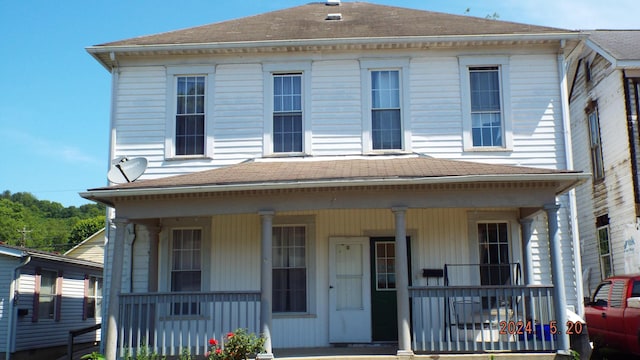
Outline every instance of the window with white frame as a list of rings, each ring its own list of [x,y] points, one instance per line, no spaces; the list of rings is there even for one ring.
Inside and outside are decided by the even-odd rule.
[[[201,291],[202,279],[202,264],[201,260],[202,248],[202,229],[173,229],[171,243],[171,257],[170,290],[173,292],[194,292]],[[172,315],[195,315],[199,314],[199,307],[197,302],[179,302],[172,304]]]
[[[509,231],[507,222],[482,222],[477,224],[478,242],[479,246],[481,285],[510,285],[512,280],[511,277],[511,271],[509,255],[510,251],[509,246]]]
[[[204,155],[205,149],[205,76],[176,76],[176,104],[175,127],[175,156]]]
[[[295,73],[293,74],[273,74],[273,153],[301,153],[303,150],[303,128],[302,73]]]
[[[609,235],[609,224],[597,227],[598,247],[600,262],[601,275],[602,279],[608,278],[613,275],[613,268]]]
[[[466,150],[507,150],[512,148],[511,111],[509,98],[510,94],[509,77],[509,62],[507,57],[497,56],[493,57],[463,57],[459,58],[463,107],[463,142]]]
[[[396,70],[372,70],[371,75],[371,138],[373,150],[391,150],[402,149],[402,131],[401,108],[400,71]]]
[[[272,308],[274,313],[302,313],[307,312],[307,228],[303,225],[277,225],[272,228],[273,236],[273,243],[272,247],[273,255],[273,304]]]
[[[593,178],[595,182],[603,179],[605,175],[604,172],[604,166],[602,152],[600,129],[598,111],[596,103],[592,102],[588,108],[586,109],[588,122],[590,142],[590,147],[592,164]]]
[[[473,147],[503,147],[503,128],[500,85],[500,75],[498,66],[489,66],[487,67],[470,67],[469,71],[471,110]]]
[[[86,314],[85,318],[101,318],[101,310],[103,294],[102,278],[94,276],[88,276],[86,280],[87,281],[85,298],[86,304],[85,303]]]
[[[58,319],[57,309],[58,293],[58,275],[57,271],[45,270],[39,270],[36,275],[39,279],[37,299],[37,314],[33,316],[35,317],[34,320],[52,319]]]

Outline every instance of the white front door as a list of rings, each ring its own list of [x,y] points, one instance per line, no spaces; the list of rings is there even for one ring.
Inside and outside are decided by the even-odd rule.
[[[344,343],[351,342],[366,343],[371,342],[370,262],[369,255],[369,238],[363,237],[332,237],[330,241],[330,252],[329,256],[330,280],[329,298],[330,312],[330,332],[329,339],[331,343]]]

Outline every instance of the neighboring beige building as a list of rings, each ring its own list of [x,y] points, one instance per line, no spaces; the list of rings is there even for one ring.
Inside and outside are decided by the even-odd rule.
[[[67,251],[64,255],[70,257],[87,260],[98,263],[103,264],[104,262],[105,235],[106,233],[105,228],[103,228],[75,246],[71,249]]]

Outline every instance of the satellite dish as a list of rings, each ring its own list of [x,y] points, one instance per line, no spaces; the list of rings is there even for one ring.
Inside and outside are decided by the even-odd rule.
[[[139,178],[143,174],[147,167],[147,158],[137,158],[129,159],[126,157],[121,157],[114,160],[114,164],[108,172],[107,176],[109,181],[116,183],[127,183],[132,182]]]

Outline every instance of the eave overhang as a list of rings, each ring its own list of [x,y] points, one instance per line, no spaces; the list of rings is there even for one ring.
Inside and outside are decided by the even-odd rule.
[[[587,36],[585,34],[573,32],[559,32],[557,33],[511,34],[459,35],[383,37],[300,39],[265,41],[222,42],[142,45],[118,45],[114,46],[104,45],[87,47],[86,51],[90,54],[108,70],[116,67],[118,56],[201,55],[222,54],[277,53],[297,51],[301,52],[316,51],[353,51],[391,49],[412,49],[447,48],[469,46],[504,46],[558,44],[559,48],[567,47],[567,42],[577,42]]]
[[[406,178],[347,179],[328,179],[309,181],[268,182],[256,183],[213,184],[187,186],[141,187],[132,189],[122,188],[101,188],[79,193],[83,198],[101,203],[114,208],[119,200],[138,198],[163,197],[169,197],[179,195],[186,195],[216,193],[228,193],[248,191],[298,190],[311,189],[371,187],[384,186],[393,186],[406,187],[418,185],[469,184],[482,184],[486,185],[511,183],[526,184],[545,183],[553,187],[556,195],[561,195],[590,178],[590,174],[578,172],[568,172],[564,173],[534,174],[510,174],[449,176]]]

